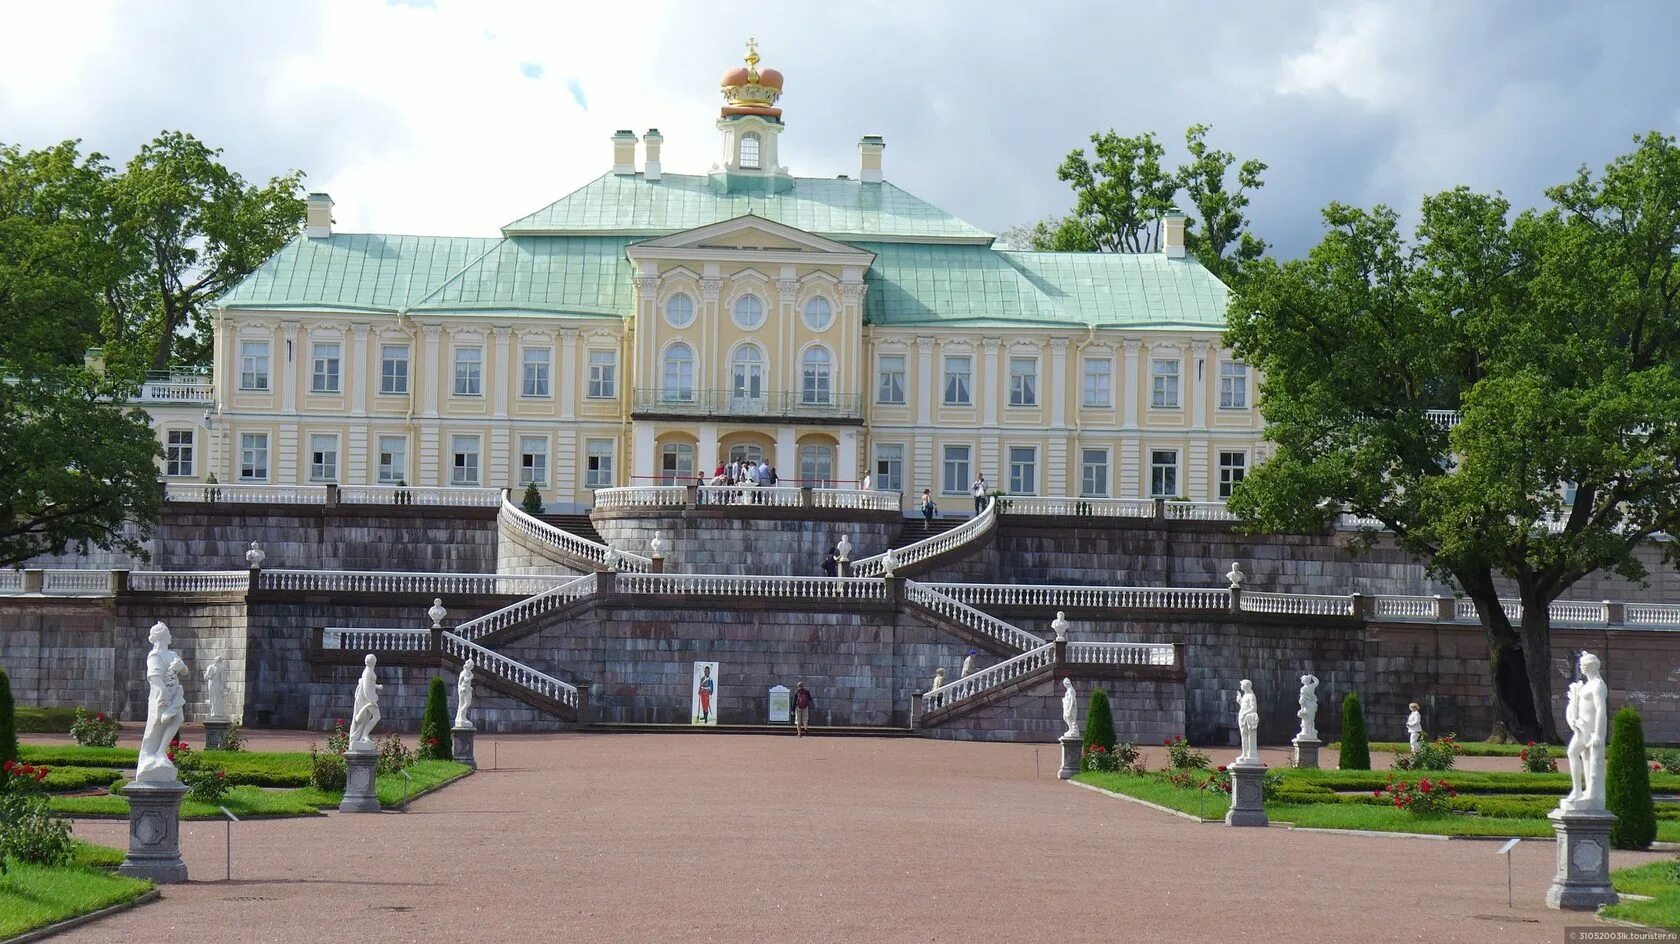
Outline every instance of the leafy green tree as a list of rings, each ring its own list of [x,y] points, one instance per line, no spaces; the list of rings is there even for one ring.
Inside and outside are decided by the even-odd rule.
[[[1112,753],[1115,749],[1117,738],[1110,703],[1105,690],[1098,688],[1092,691],[1089,701],[1082,748],[1082,757],[1088,754],[1094,746],[1100,746],[1106,751]]]
[[[544,508],[540,493],[534,483],[528,483],[522,497],[520,505],[522,510],[531,515],[538,515],[542,513]]]
[[[0,667],[0,761],[17,759],[19,755],[19,748],[17,736],[14,698],[10,687],[9,674]]]
[[[1002,235],[1002,240],[1012,249],[1053,252],[1096,252],[1097,247],[1089,231],[1078,218],[1070,216],[1063,218],[1051,217],[1038,221],[1030,226],[1022,225],[1009,228]]]
[[[1645,849],[1656,839],[1656,822],[1644,743],[1641,716],[1632,707],[1624,707],[1615,714],[1606,756],[1606,809],[1618,816],[1610,831],[1611,846],[1621,849]]]
[[[1208,147],[1205,139],[1210,126],[1198,123],[1185,131],[1186,144],[1191,160],[1177,171],[1177,180],[1195,211],[1193,218],[1187,222],[1186,247],[1204,266],[1228,284],[1234,284],[1243,267],[1262,257],[1267,243],[1248,232],[1249,221],[1244,213],[1250,202],[1249,192],[1263,187],[1263,173],[1269,166],[1256,158],[1238,163],[1233,153]]]
[[[1111,130],[1091,135],[1094,160],[1082,149],[1075,149],[1065,158],[1058,171],[1058,178],[1069,183],[1076,197],[1072,217],[1083,226],[1097,252],[1150,252],[1158,245],[1161,217],[1171,208],[1178,188],[1178,175],[1161,164],[1165,151],[1152,132],[1126,137]]]
[[[1278,449],[1237,487],[1230,505],[1250,530],[1299,531],[1323,528],[1343,509],[1375,521],[1473,601],[1484,629],[1498,719],[1519,740],[1554,741],[1549,604],[1587,574],[1606,569],[1634,581],[1645,575],[1636,551],[1652,533],[1680,526],[1680,153],[1672,139],[1653,132],[1596,178],[1584,169],[1573,182],[1547,191],[1553,206],[1512,216],[1505,199],[1459,189],[1425,198],[1415,241],[1401,239],[1396,213],[1331,204],[1324,213],[1330,232],[1304,259],[1253,263],[1232,300],[1226,342],[1261,373],[1265,435]],[[1496,580],[1515,586],[1521,616],[1504,610]],[[1369,548],[1374,530],[1355,543]]]
[[[1339,770],[1370,770],[1370,761],[1368,740],[1361,702],[1356,693],[1350,692],[1344,697],[1342,708],[1342,725],[1341,746],[1339,754]]]
[[[452,757],[451,729],[447,701],[447,686],[442,678],[434,677],[429,684],[420,732],[419,755],[421,759],[448,759]]]

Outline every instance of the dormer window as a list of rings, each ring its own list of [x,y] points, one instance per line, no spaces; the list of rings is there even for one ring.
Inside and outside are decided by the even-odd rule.
[[[757,132],[748,132],[741,138],[739,164],[742,168],[755,169],[760,169],[761,138]]]

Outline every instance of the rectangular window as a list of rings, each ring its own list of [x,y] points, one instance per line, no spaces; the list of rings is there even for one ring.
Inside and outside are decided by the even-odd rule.
[[[1170,359],[1153,359],[1152,364],[1152,389],[1151,404],[1152,408],[1174,409],[1179,407],[1179,361]]]
[[[876,465],[873,486],[879,490],[903,492],[903,476],[904,446],[900,444],[877,444],[876,449]]]
[[[519,486],[534,484],[540,486],[547,485],[547,474],[548,440],[544,437],[520,437],[520,463]]]
[[[906,402],[905,390],[906,358],[902,355],[881,355],[878,360],[879,379],[877,397],[877,402],[881,404],[901,405]]]
[[[1031,407],[1037,405],[1037,359],[1029,357],[1010,357],[1009,362],[1009,405],[1013,407]]]
[[[240,479],[244,481],[267,481],[269,474],[269,439],[267,433],[241,433],[240,438]]]
[[[407,395],[409,388],[409,349],[407,345],[383,345],[381,349],[381,394]]]
[[[944,357],[944,393],[943,402],[948,405],[972,405],[970,392],[972,367],[971,357],[966,355]]]
[[[309,441],[310,451],[310,482],[336,482],[338,478],[338,467],[339,439],[336,434],[312,434]]]
[[[610,439],[591,439],[586,441],[586,474],[585,485],[589,488],[608,488],[614,485],[614,442]]]
[[[522,353],[523,375],[522,396],[533,398],[545,398],[551,396],[550,377],[550,360],[551,352],[547,349],[524,349]]]
[[[383,484],[406,484],[407,466],[407,438],[402,436],[379,436],[378,441],[378,483]]]
[[[451,438],[452,454],[451,485],[478,485],[480,481],[479,473],[480,465],[480,441],[477,435],[456,435]]]
[[[454,361],[454,380],[453,393],[458,396],[482,396],[482,362],[483,352],[481,347],[456,347]]]
[[[1036,467],[1037,451],[1036,447],[1010,446],[1009,450],[1008,489],[1011,494],[1028,495],[1036,494]]]
[[[1110,493],[1109,453],[1108,449],[1094,449],[1089,448],[1081,450],[1081,497],[1109,497]]]
[[[242,341],[240,348],[240,389],[247,390],[265,391],[269,389],[269,341]]]
[[[194,476],[194,431],[190,429],[171,429],[166,432],[166,476]]]
[[[1248,370],[1246,365],[1238,362],[1225,361],[1220,364],[1220,394],[1219,405],[1221,409],[1248,409]]]
[[[1082,406],[1087,407],[1095,407],[1099,408],[1112,406],[1112,361],[1106,358],[1086,358],[1084,364]]]
[[[587,396],[592,399],[611,399],[616,397],[616,350],[591,350],[588,354],[589,375]]]
[[[970,447],[965,445],[946,445],[943,449],[943,470],[942,491],[947,494],[967,494],[970,480]]]
[[[313,363],[311,391],[318,393],[340,393],[340,361],[341,345],[336,342],[316,342],[312,344]]]
[[[1219,488],[1218,497],[1222,500],[1229,499],[1237,483],[1243,480],[1246,471],[1247,457],[1245,452],[1229,452],[1221,451],[1219,455]]]
[[[1174,450],[1151,450],[1150,480],[1151,486],[1150,497],[1159,497],[1170,498],[1178,496],[1178,452]]]

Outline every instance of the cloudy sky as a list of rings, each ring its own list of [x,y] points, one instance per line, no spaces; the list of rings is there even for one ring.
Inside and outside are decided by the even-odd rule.
[[[856,173],[856,140],[866,132],[884,135],[889,180],[991,231],[1066,209],[1070,198],[1054,169],[1095,130],[1158,131],[1178,152],[1186,124],[1212,123],[1214,144],[1272,165],[1253,210],[1257,231],[1284,253],[1300,252],[1318,238],[1318,210],[1329,200],[1416,207],[1419,195],[1463,183],[1531,204],[1584,161],[1597,167],[1645,130],[1680,131],[1680,64],[1670,45],[1680,30],[1680,5],[1661,0],[1607,4],[1485,2],[1084,4],[857,0],[847,3],[557,3],[538,0],[296,0],[266,4],[136,0],[126,3],[0,1],[9,41],[0,62],[0,141],[38,147],[71,136],[121,161],[161,128],[184,129],[225,150],[227,162],[252,179],[300,167],[310,188],[332,192],[341,230],[485,235],[607,170],[613,129],[662,129],[667,171],[701,173],[716,159],[717,76],[739,61],[746,36],[758,37],[765,63],[787,73],[782,161],[798,175]]]

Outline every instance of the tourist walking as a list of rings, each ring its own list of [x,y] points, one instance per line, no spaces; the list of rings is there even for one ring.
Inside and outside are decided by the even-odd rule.
[[[797,736],[802,736],[808,731],[809,713],[814,701],[812,694],[803,681],[799,681],[793,696],[794,719]]]
[[[920,509],[924,520],[924,526],[925,530],[931,530],[931,523],[937,510],[936,504],[931,495],[930,489],[924,488],[921,497]]]
[[[970,491],[974,501],[974,511],[976,515],[980,514],[984,509],[989,488],[983,474],[978,474],[971,486]]]

